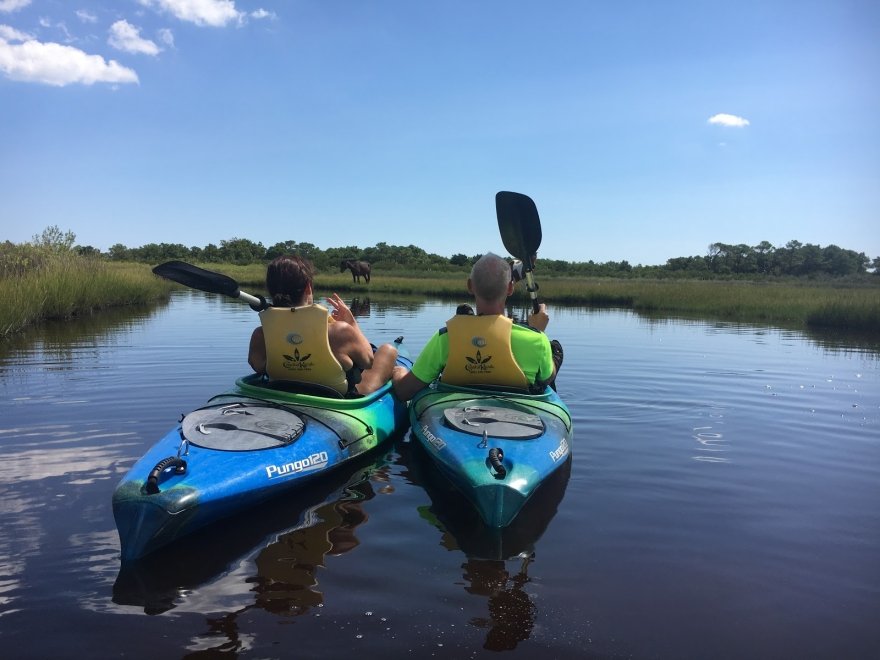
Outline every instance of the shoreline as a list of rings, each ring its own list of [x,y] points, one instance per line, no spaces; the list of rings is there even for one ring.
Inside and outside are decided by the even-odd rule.
[[[648,315],[682,316],[740,322],[776,324],[791,329],[842,330],[880,337],[880,281],[860,283],[832,281],[775,281],[551,277],[536,271],[539,298],[548,304],[579,305],[595,308],[624,308]],[[150,264],[87,260],[61,263],[38,273],[0,280],[0,338],[17,334],[44,320],[73,318],[105,308],[160,300],[180,286],[152,275]],[[370,284],[352,282],[348,273],[316,273],[315,292],[342,292],[364,295],[410,295],[469,300],[465,285],[467,271],[445,273],[414,273],[376,272]],[[236,266],[227,264],[205,264],[207,268],[231,276],[247,291],[262,293],[265,265]],[[528,304],[528,298],[523,286],[517,286],[511,303]]]

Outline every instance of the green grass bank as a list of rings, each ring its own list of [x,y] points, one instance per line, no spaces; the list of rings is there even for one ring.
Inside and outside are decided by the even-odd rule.
[[[759,282],[678,279],[670,280],[548,277],[536,272],[540,298],[548,303],[630,308],[642,312],[735,321],[845,330],[880,335],[880,279],[862,284],[792,280]],[[0,262],[0,338],[16,333],[41,320],[70,318],[112,306],[146,303],[164,297],[175,285],[154,276],[147,264],[109,262],[68,253],[33,252]],[[320,295],[338,291],[356,296],[423,295],[467,301],[466,270],[456,273],[415,272],[387,274],[375,271],[370,285],[353,283],[349,273],[323,272],[316,275],[316,292]],[[247,266],[204,264],[206,268],[229,275],[251,293],[263,292],[265,268],[261,263]],[[528,302],[523,286],[519,285],[516,296],[524,305]]]
[[[571,278],[542,276],[539,269],[536,273],[540,299],[549,303],[628,308],[647,313],[695,316],[725,320],[822,328],[837,328],[859,332],[880,333],[880,279],[860,284],[802,280],[766,281],[732,281],[680,279]],[[370,285],[353,283],[349,273],[319,273],[316,277],[316,292],[344,291],[364,294],[416,294],[453,298],[466,302],[469,298],[465,285],[467,270],[460,273],[433,274],[421,272],[387,275],[375,272]],[[265,270],[260,266],[222,267],[218,269],[254,290],[263,291]],[[529,301],[523,284],[517,286],[516,297],[525,304]]]
[[[26,250],[12,256],[7,251],[0,260],[0,339],[21,332],[33,324],[50,319],[64,319],[93,313],[104,308],[148,303],[168,295],[175,285],[155,277],[147,265],[130,263],[116,263],[80,256],[72,252],[54,252],[50,250]]]

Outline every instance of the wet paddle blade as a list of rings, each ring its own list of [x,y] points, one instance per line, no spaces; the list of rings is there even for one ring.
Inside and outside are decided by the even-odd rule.
[[[541,244],[542,235],[541,224],[536,206],[533,200],[526,195],[520,193],[505,191],[496,193],[496,211],[500,233],[505,247],[511,255],[523,262],[529,271],[533,266],[532,258],[536,253]]]
[[[207,292],[225,295],[235,298],[240,296],[239,284],[233,279],[220,273],[206,270],[182,261],[170,261],[156,266],[152,270],[155,274],[188,287]]]

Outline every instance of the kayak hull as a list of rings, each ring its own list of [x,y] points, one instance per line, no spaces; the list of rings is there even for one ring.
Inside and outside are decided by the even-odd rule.
[[[211,399],[207,405],[190,413],[144,454],[121,480],[113,494],[113,512],[119,534],[123,561],[138,559],[203,527],[305,484],[380,446],[407,425],[406,405],[396,398],[389,383],[373,394],[357,399],[337,399],[282,391],[264,386],[256,376],[238,378],[234,390]]]
[[[538,395],[453,386],[437,383],[418,394],[410,404],[410,422],[413,436],[423,446],[437,468],[472,504],[488,527],[501,528],[510,525],[525,504],[545,480],[563,466],[570,457],[573,428],[570,413],[564,403],[552,389]]]

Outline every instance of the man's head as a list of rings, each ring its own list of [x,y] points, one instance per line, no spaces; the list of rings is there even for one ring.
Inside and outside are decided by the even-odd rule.
[[[299,256],[285,255],[274,259],[267,268],[266,283],[267,289],[273,300],[273,304],[277,306],[299,306],[308,303],[307,294],[310,293],[314,275],[314,267],[310,261]]]
[[[506,260],[499,256],[488,252],[475,262],[472,268],[469,280],[469,288],[476,298],[491,302],[503,302],[510,295],[512,287],[510,266]]]

